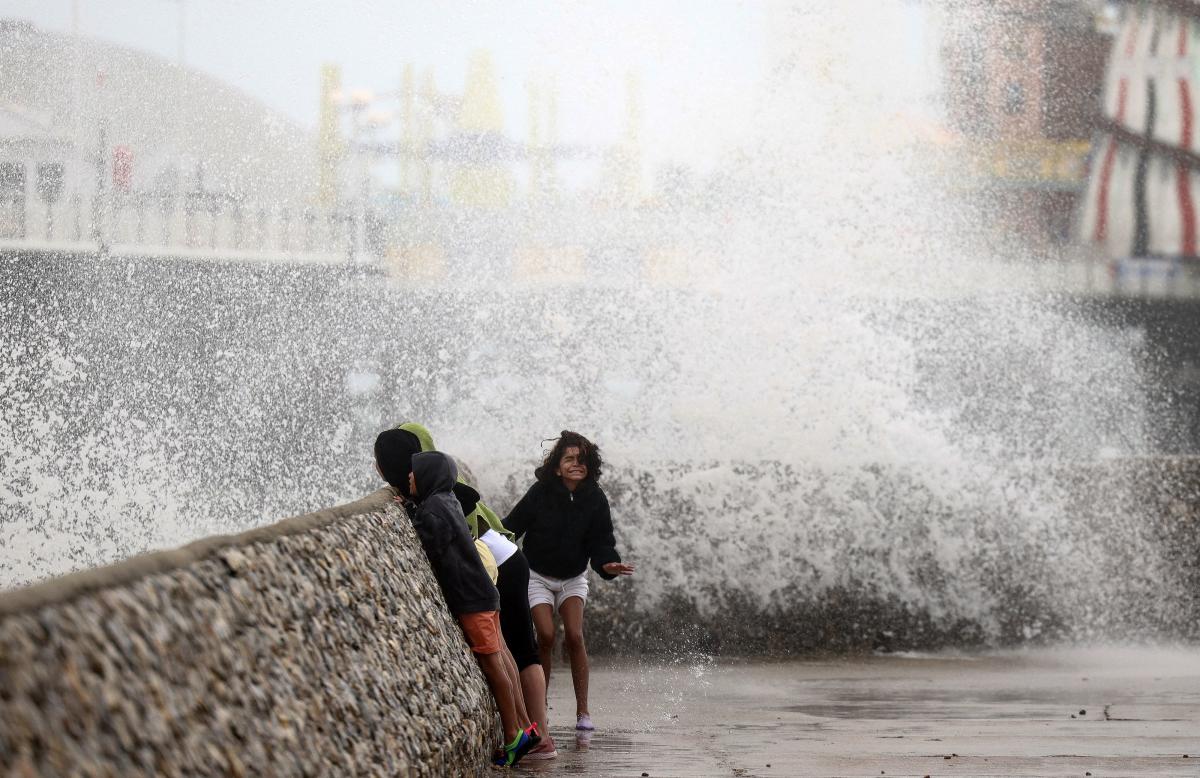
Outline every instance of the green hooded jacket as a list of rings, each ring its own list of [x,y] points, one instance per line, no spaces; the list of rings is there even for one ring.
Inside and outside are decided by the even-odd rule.
[[[481,520],[489,527],[515,543],[515,535],[504,527],[501,520],[481,499],[473,512],[466,516],[466,521],[474,539],[478,539],[480,535],[480,524]],[[411,422],[399,424],[397,428],[411,433],[416,436],[420,443],[422,452],[433,451],[436,447],[430,433],[423,425]],[[458,478],[459,482],[469,485],[460,473]]]

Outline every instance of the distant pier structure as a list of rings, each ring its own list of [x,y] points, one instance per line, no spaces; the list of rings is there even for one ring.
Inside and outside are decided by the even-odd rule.
[[[628,226],[630,213],[654,207],[643,184],[637,76],[629,74],[623,134],[607,144],[565,143],[558,138],[558,87],[552,73],[532,75],[528,83],[528,138],[507,134],[497,74],[486,50],[473,54],[461,92],[439,90],[432,69],[405,65],[395,88],[380,90],[343,87],[340,68],[331,62],[320,69],[318,122],[314,133],[237,88],[180,63],[86,37],[49,31],[22,20],[0,18],[0,256],[24,252],[243,262],[351,264],[415,281],[437,281],[456,273],[476,278],[542,280],[576,277],[620,243],[616,263],[639,264],[658,245]],[[567,194],[558,165],[568,162],[582,183]],[[47,84],[70,84],[72,89],[49,89]]]
[[[311,133],[244,92],[181,63],[92,38],[50,31],[18,19],[0,19],[0,252],[45,251],[68,254],[97,252],[120,256],[165,256],[201,259],[344,262],[350,252],[350,214],[338,213],[319,204]]]

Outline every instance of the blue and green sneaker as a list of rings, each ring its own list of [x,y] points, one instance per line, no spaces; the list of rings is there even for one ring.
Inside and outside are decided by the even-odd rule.
[[[494,764],[500,766],[511,767],[516,765],[528,752],[535,744],[534,739],[525,731],[519,731],[517,735],[512,742],[504,746],[502,750],[497,753],[493,760]]]

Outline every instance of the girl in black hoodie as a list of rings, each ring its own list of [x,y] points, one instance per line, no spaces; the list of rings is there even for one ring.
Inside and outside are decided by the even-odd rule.
[[[557,609],[564,625],[565,645],[570,661],[577,706],[577,730],[593,730],[588,705],[589,666],[583,634],[583,615],[587,592],[588,563],[604,580],[633,574],[635,565],[623,563],[617,553],[608,501],[598,484],[603,464],[598,448],[579,433],[564,430],[542,465],[535,470],[536,481],[503,521],[506,528],[523,540],[523,549],[530,565],[530,604],[543,671],[549,684],[554,633],[553,611]]]

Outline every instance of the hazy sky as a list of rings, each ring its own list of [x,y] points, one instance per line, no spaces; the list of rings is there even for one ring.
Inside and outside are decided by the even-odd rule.
[[[756,88],[767,67],[768,14],[765,3],[666,0],[658,2],[420,2],[393,0],[183,0],[185,62],[236,85],[307,126],[315,125],[320,64],[340,62],[346,88],[396,89],[404,63],[433,67],[440,90],[460,93],[470,53],[481,48],[491,51],[500,81],[509,135],[524,137],[527,120],[526,82],[532,75],[553,74],[559,87],[561,141],[605,143],[618,138],[623,128],[626,72],[635,71],[642,83],[645,153],[651,165],[675,159],[707,167],[722,149],[736,142],[757,95]],[[157,53],[173,60],[179,55],[179,0],[77,0],[83,34]],[[4,0],[1,13],[59,31],[71,30],[73,0]]]

